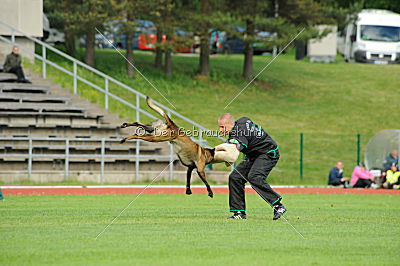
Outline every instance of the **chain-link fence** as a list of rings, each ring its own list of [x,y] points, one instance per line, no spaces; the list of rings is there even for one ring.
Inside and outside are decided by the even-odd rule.
[[[271,182],[277,184],[308,184],[323,185],[327,183],[329,171],[339,159],[344,162],[344,175],[350,177],[355,166],[361,161],[363,161],[365,148],[369,140],[374,135],[360,134],[328,134],[306,133],[299,133],[297,134],[281,134],[272,136],[279,144],[281,159],[269,177]]]

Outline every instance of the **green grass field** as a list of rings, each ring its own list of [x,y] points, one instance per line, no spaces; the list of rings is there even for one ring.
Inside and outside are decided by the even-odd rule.
[[[346,63],[339,56],[337,62],[331,64],[311,63],[307,61],[295,61],[293,52],[279,56],[259,77],[257,81],[246,89],[228,108],[224,109],[225,105],[247,84],[240,76],[243,62],[243,55],[219,55],[211,58],[211,75],[208,81],[196,77],[198,57],[173,56],[174,72],[172,78],[166,78],[161,70],[153,69],[154,54],[135,51],[135,64],[143,73],[174,105],[182,114],[210,129],[217,129],[216,120],[222,112],[230,112],[237,117],[248,116],[267,130],[280,145],[281,160],[270,177],[271,184],[325,184],[329,170],[337,160],[343,160],[345,164],[345,175],[349,176],[357,161],[357,133],[361,133],[361,147],[363,152],[368,141],[374,134],[383,129],[398,128],[398,122],[393,115],[397,113],[400,100],[400,80],[399,75],[400,65],[381,65]],[[96,67],[102,71],[172,108],[139,74],[130,79],[125,73],[125,61],[116,51],[104,49],[96,51]],[[78,82],[78,93],[94,102],[104,106],[104,96],[99,92],[89,88],[83,82]],[[129,120],[135,120],[135,111],[111,99],[110,110]],[[68,89],[72,89],[72,78],[49,66],[48,76]],[[299,134],[304,132],[304,180],[299,179]],[[109,91],[135,104],[136,99],[134,95],[114,86],[110,85]],[[271,56],[254,56],[254,73],[258,73],[272,58]],[[104,86],[104,80],[90,74],[82,69],[78,69],[79,75],[88,78],[100,86]],[[54,61],[72,71],[72,65],[49,52],[48,56]],[[178,125],[190,129],[189,125],[175,118]],[[33,70],[40,72],[41,64],[37,63]],[[79,50],[78,58],[83,58],[83,51]]]
[[[217,194],[214,199],[210,199],[204,194],[191,196],[181,195],[142,195],[98,240],[93,239],[119,211],[132,199],[135,195],[57,196],[7,196],[5,201],[0,201],[0,236],[0,264],[7,265],[36,264],[41,265],[180,265],[377,265],[392,265],[399,264],[399,247],[400,198],[395,195],[286,195],[283,200],[288,208],[286,217],[306,238],[301,238],[284,220],[272,221],[272,210],[255,194],[247,196],[249,220],[226,220],[227,195]]]

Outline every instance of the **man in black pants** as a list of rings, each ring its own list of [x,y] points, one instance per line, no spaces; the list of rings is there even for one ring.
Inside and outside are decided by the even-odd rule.
[[[25,77],[21,64],[21,57],[19,54],[19,48],[14,46],[12,51],[13,52],[8,55],[7,56],[4,64],[3,67],[4,72],[11,73],[13,73],[17,75],[17,82],[26,83],[31,83],[31,82],[25,79]]]
[[[230,210],[234,215],[227,218],[236,219],[246,219],[245,190],[245,184],[248,180],[258,194],[274,208],[274,215],[273,220],[277,220],[286,212],[286,208],[281,202],[282,197],[271,188],[266,179],[273,167],[277,164],[279,157],[278,145],[262,128],[254,123],[248,117],[243,117],[236,121],[231,114],[227,113],[219,117],[218,124],[220,133],[229,136],[227,142],[236,145],[237,149],[245,154],[246,158],[232,172],[229,177],[229,200]]]

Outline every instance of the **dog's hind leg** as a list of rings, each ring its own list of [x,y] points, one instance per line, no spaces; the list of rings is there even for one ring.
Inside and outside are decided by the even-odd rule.
[[[192,193],[190,186],[192,185],[190,185],[192,170],[193,172],[194,167],[190,166],[189,166],[187,170],[187,178],[186,189],[186,193],[187,195],[191,195]]]
[[[207,181],[204,170],[204,166],[202,170],[199,170],[198,168],[197,172],[199,176],[203,182],[206,186],[208,192],[208,196],[212,198],[213,198],[213,191],[212,191],[210,186],[208,182]]]

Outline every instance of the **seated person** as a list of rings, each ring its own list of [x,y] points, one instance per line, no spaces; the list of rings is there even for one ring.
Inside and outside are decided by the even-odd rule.
[[[339,186],[339,185],[343,185],[343,187],[347,187],[349,183],[347,177],[343,177],[343,168],[344,166],[342,161],[338,161],[335,166],[330,170],[328,180],[328,185]]]
[[[17,82],[26,83],[31,83],[31,82],[25,79],[25,77],[21,64],[21,57],[19,54],[19,48],[14,46],[12,52],[8,55],[7,56],[4,64],[3,67],[4,72],[9,73],[13,73],[17,75]]]
[[[351,177],[351,181],[350,183],[353,187],[354,188],[368,188],[372,186],[373,186],[374,177],[373,174],[366,170],[364,163],[359,163],[359,164],[354,170]]]
[[[398,159],[399,161],[398,155],[398,151],[396,150],[394,150],[386,157],[384,165],[384,170],[386,171],[390,169],[393,163],[394,164],[396,165],[394,166],[398,166]]]
[[[399,188],[400,182],[400,172],[398,168],[397,168],[395,164],[392,164],[391,168],[386,172],[386,181],[383,185],[384,188],[388,188],[390,189],[395,188]]]

